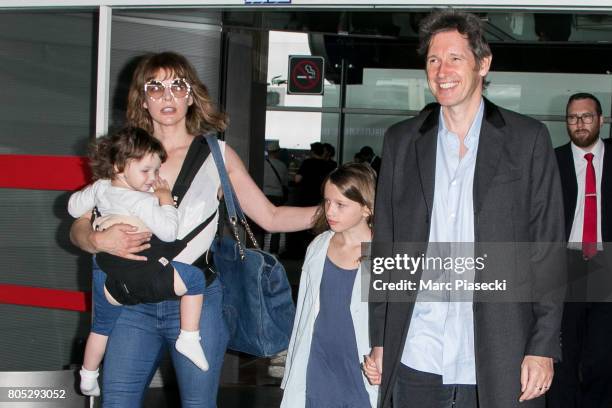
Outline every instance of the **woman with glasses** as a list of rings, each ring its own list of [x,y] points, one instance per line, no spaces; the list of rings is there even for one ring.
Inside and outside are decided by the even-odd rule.
[[[194,265],[205,266],[206,253],[215,235],[217,228],[220,182],[214,162],[202,134],[211,131],[224,131],[228,119],[215,108],[206,88],[199,80],[194,69],[183,56],[168,51],[143,58],[135,70],[128,96],[127,119],[128,125],[143,128],[160,141],[168,154],[159,171],[160,177],[168,181],[178,202],[179,224],[179,239],[183,239],[185,246],[173,260]],[[203,348],[206,352],[210,368],[205,373],[178,353],[173,347],[179,333],[179,301],[172,301],[123,307],[109,339],[105,359],[102,387],[104,407],[136,407],[142,404],[144,393],[158,365],[164,346],[169,352],[176,372],[183,407],[215,407],[221,369],[228,339],[227,328],[222,316],[222,288],[209,269],[203,268],[207,283],[200,322]],[[234,150],[223,142],[219,142],[230,178],[242,207],[251,219],[268,231],[286,232],[309,228],[316,208],[276,207],[266,199],[249,175],[244,165]],[[100,232],[92,230],[88,217],[76,220],[71,229],[71,240],[80,248],[91,253],[105,252],[129,259],[142,260],[139,252],[149,247],[150,233],[134,233],[135,228],[126,224],[116,224]],[[94,262],[94,280],[103,278],[103,274]]]

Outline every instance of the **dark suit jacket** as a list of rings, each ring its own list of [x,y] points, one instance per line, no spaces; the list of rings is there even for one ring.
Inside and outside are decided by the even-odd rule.
[[[584,262],[579,251],[568,250],[568,280],[567,301],[574,302],[590,301],[601,302],[612,302],[612,274],[609,273],[612,268],[612,251],[609,243],[612,242],[612,225],[610,225],[612,214],[612,178],[609,174],[612,170],[612,140],[604,138],[603,142],[605,146],[600,192],[601,200],[601,217],[600,221],[604,251],[599,253],[595,259],[588,262]],[[577,200],[578,188],[572,151],[570,142],[555,149],[561,180],[563,192],[563,200],[565,212],[565,227],[566,239],[569,240],[573,223]]]
[[[560,172],[561,181],[563,190],[563,199],[565,219],[565,227],[566,239],[569,240],[576,207],[578,189],[574,162],[570,142],[555,149],[556,156]],[[610,222],[612,215],[612,178],[609,174],[612,170],[612,140],[608,139],[603,139],[605,147],[601,185],[601,220],[602,238],[604,242],[612,242],[612,226]]]
[[[548,131],[542,123],[522,115],[500,108],[485,99],[485,109],[478,148],[474,181],[475,238],[477,242],[563,242],[564,238],[562,195],[558,172]],[[473,306],[475,338],[476,372],[480,408],[538,407],[544,404],[543,398],[519,404],[520,386],[520,366],[525,354],[560,358],[559,334],[562,312],[562,299],[532,303],[484,303],[475,301]],[[440,107],[435,106],[415,117],[392,126],[385,136],[375,207],[374,242],[427,242],[433,205],[437,136]],[[380,391],[381,405],[388,408],[414,305],[410,302],[371,303],[370,310],[370,333],[373,346],[384,346],[383,377]],[[515,259],[517,273],[533,273],[540,269],[539,258],[535,256],[528,259]]]

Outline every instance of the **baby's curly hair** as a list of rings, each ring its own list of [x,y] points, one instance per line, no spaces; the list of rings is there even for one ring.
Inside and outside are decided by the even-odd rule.
[[[92,171],[93,180],[104,179],[114,179],[117,174],[123,172],[129,160],[139,160],[149,154],[158,154],[162,163],[167,159],[167,154],[163,146],[160,141],[141,128],[133,127],[125,127],[115,133],[99,138],[90,146],[89,153],[90,166]]]

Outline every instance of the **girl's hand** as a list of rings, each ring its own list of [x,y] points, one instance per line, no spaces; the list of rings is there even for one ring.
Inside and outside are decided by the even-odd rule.
[[[169,184],[166,180],[158,176],[153,183],[152,187],[154,191],[154,195],[159,199],[161,205],[174,205],[174,202]]]
[[[366,377],[371,385],[380,385],[382,378],[382,370],[380,370],[372,357],[366,355],[364,358],[364,363],[362,363],[362,369]]]

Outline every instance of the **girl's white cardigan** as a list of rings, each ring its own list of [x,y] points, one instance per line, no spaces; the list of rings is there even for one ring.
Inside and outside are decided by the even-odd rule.
[[[300,408],[305,406],[306,373],[314,326],[319,310],[320,285],[326,256],[330,241],[335,232],[326,231],[315,238],[308,248],[302,270],[295,318],[287,356],[284,376],[281,386],[284,390],[281,408]],[[366,270],[364,274],[360,268],[356,277],[351,298],[350,309],[354,327],[358,352],[354,359],[363,363],[363,356],[370,353],[370,347],[368,321],[368,303],[362,301],[361,287],[368,287],[369,277]],[[371,406],[376,408],[378,396],[378,386],[371,386],[364,375],[363,380],[370,399]]]

